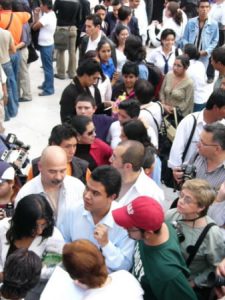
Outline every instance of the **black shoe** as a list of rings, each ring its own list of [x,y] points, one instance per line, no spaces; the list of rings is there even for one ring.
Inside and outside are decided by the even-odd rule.
[[[43,86],[38,86],[37,88],[41,90],[43,90]]]
[[[19,98],[19,102],[27,102],[31,101],[31,99],[23,98]]]
[[[208,84],[210,84],[214,82],[214,78],[208,78],[207,81]]]
[[[65,76],[61,76],[57,74],[54,74],[54,77],[58,79],[63,80],[65,79]]]

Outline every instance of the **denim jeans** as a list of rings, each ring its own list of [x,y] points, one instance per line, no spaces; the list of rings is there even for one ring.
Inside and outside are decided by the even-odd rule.
[[[54,92],[54,80],[53,61],[53,54],[54,46],[52,45],[48,46],[39,46],[40,48],[41,59],[43,67],[44,73],[44,81],[42,85],[43,91],[47,94],[53,94]]]
[[[7,105],[5,108],[5,117],[7,121],[10,117],[13,117],[17,115],[18,109],[18,104],[19,106],[18,99],[18,94],[17,83],[13,69],[11,61],[8,62],[2,65],[3,69],[4,70],[7,77],[7,83],[8,101]]]
[[[18,81],[19,70],[21,57],[20,56],[20,51],[18,51],[15,53],[10,55],[10,59],[12,64],[13,71],[15,76],[16,82]]]

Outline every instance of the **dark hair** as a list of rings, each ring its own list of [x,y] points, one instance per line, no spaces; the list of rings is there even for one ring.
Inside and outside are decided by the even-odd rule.
[[[129,28],[128,30],[127,26],[124,25],[119,23],[115,28],[115,30],[112,34],[112,38],[111,38],[114,43],[116,46],[117,47],[119,46],[118,35],[119,35],[121,31],[126,30],[129,32]]]
[[[128,140],[133,140],[138,141],[144,145],[144,147],[152,146],[150,136],[149,138],[147,130],[146,128],[141,120],[131,120],[127,122],[126,122],[123,124],[122,125],[124,133]]]
[[[45,219],[47,222],[47,227],[43,230],[42,237],[44,239],[52,236],[54,227],[54,222],[53,211],[50,205],[44,196],[40,194],[29,194],[21,199],[16,206],[14,214],[10,222],[10,227],[6,233],[6,237],[9,244],[12,245],[16,240],[20,240],[24,237],[32,237],[33,233],[36,228],[36,221],[40,219]]]
[[[73,117],[72,116],[71,122],[71,126],[81,135],[86,131],[87,127],[88,124],[93,122],[89,117],[82,115],[77,115]]]
[[[198,3],[198,7],[200,7],[200,5],[202,2],[206,2],[210,4],[210,1],[208,0],[199,0]]]
[[[63,264],[67,272],[68,272],[72,279],[77,280],[82,283],[88,286],[88,288],[97,288],[102,286],[105,282],[107,280],[108,274],[107,268],[105,263],[105,259],[100,250],[91,242],[87,240],[77,240],[73,242],[66,244],[63,249]]]
[[[142,167],[143,167],[143,169],[151,168],[154,162],[155,162],[155,158],[156,150],[152,147],[150,146],[146,148],[145,151],[144,159]]]
[[[189,58],[187,56],[183,55],[178,55],[176,58],[176,60],[180,60],[182,65],[184,68],[185,69],[187,70],[190,64]]]
[[[128,163],[132,164],[132,168],[134,172],[140,171],[141,168],[143,164],[144,154],[145,154],[145,150],[144,146],[140,142],[131,140],[127,140],[127,141],[121,143],[118,145],[125,148],[125,150],[124,152],[121,156],[121,157],[123,164]]]
[[[135,99],[134,98],[130,98],[130,99],[125,100],[120,103],[119,105],[119,109],[125,110],[127,114],[130,118],[137,118],[139,116],[140,112],[140,106],[139,102]]]
[[[99,15],[95,14],[91,14],[87,16],[86,19],[87,20],[88,20],[92,21],[94,26],[96,27],[99,26],[100,28],[102,21]]]
[[[207,102],[206,103],[206,109],[209,110],[213,109],[214,105],[219,108],[225,106],[225,90],[219,88],[215,90],[214,90],[210,96]]]
[[[94,181],[99,182],[105,187],[105,190],[108,197],[114,195],[112,194],[116,194],[116,198],[118,197],[121,187],[121,183],[122,181],[121,176],[118,170],[112,166],[103,165],[105,166],[100,166],[94,169],[95,170],[91,173],[91,177]]]
[[[132,10],[129,6],[125,6],[123,5],[119,8],[118,13],[118,19],[121,21],[123,21],[127,19],[128,17],[132,15]]]
[[[120,4],[122,4],[121,0],[112,0],[111,4],[112,2],[112,6],[116,6]]]
[[[212,140],[217,143],[221,146],[222,150],[225,150],[225,125],[224,125],[219,122],[215,122],[213,123],[204,125],[204,130],[209,133],[212,133]]]
[[[98,4],[100,5],[96,5],[94,8],[94,13],[96,14],[98,10],[102,10],[106,11],[106,7],[104,5]]]
[[[83,57],[83,60],[88,59],[94,59],[99,56],[98,55],[98,54],[96,50],[90,50],[86,52]]]
[[[77,140],[77,133],[71,125],[65,123],[63,124],[57,125],[52,129],[48,142],[49,145],[54,145],[52,144],[59,145],[64,141],[62,140],[67,140],[71,138],[76,138]]]
[[[126,39],[124,53],[128,60],[135,62],[140,62],[146,58],[146,52],[145,48],[142,44],[142,42],[140,38],[136,36],[132,35],[131,35]]]
[[[136,97],[140,103],[141,104],[146,104],[150,102],[154,97],[154,86],[148,81],[144,79],[139,79],[135,82],[134,89],[135,95]]]
[[[111,52],[112,50],[112,46],[109,40],[105,39],[101,39],[98,44],[96,50],[97,51],[99,52],[101,49],[103,45],[108,44],[110,46]]]
[[[47,6],[48,9],[52,9],[53,7],[53,5],[52,0],[40,0],[41,4],[45,6]]]
[[[99,56],[96,50],[90,50],[86,52],[81,60],[79,60],[79,66],[81,62],[85,61],[85,62],[90,59],[97,61],[96,58],[99,58]],[[100,69],[98,72],[99,72],[103,82],[105,81],[106,77],[103,72],[101,68]]]
[[[166,39],[169,35],[173,35],[174,37],[175,38],[176,38],[176,34],[174,30],[172,29],[171,29],[167,28],[169,29],[164,29],[161,34],[160,41],[161,39],[161,42]]]
[[[90,76],[95,74],[97,72],[101,73],[101,67],[99,63],[96,60],[92,59],[85,59],[87,60],[82,60],[82,61],[79,65],[77,69],[77,74],[78,76],[82,76],[86,74],[86,75]]]
[[[219,62],[223,65],[225,66],[225,48],[223,47],[217,47],[219,48],[215,48],[212,52],[211,56],[215,62]]]
[[[188,55],[188,56],[190,60],[193,59],[198,60],[200,56],[200,54],[196,46],[193,44],[188,43],[188,44],[185,45],[183,50],[184,52],[184,54]]]
[[[5,10],[11,10],[12,8],[12,0],[1,0],[0,2],[0,6],[2,6],[2,9]]]
[[[123,65],[122,70],[122,75],[127,75],[132,74],[136,76],[137,78],[139,75],[139,69],[137,63],[131,62],[127,62]]]
[[[27,292],[36,286],[40,279],[40,277],[42,266],[41,260],[39,256],[35,253],[26,249],[22,248],[15,251],[9,255],[6,261],[3,271],[3,284],[1,288],[1,293],[4,298],[11,299],[20,299],[25,298]]]
[[[180,26],[183,21],[183,17],[182,12],[178,3],[174,1],[172,1],[167,4],[167,8],[170,12],[171,13],[171,17],[172,17],[176,24]]]
[[[95,99],[93,97],[86,93],[81,93],[83,94],[79,94],[75,101],[75,108],[78,102],[87,102],[91,103],[92,107],[95,107],[96,105]]]

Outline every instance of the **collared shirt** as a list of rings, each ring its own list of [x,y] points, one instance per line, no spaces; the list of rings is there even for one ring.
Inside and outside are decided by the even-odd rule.
[[[176,48],[177,47],[173,46],[171,52],[166,55],[163,51],[162,48],[162,46],[161,46],[151,51],[147,59],[150,63],[152,63],[158,67],[161,71],[164,74],[165,62],[164,56],[168,61],[168,71],[171,71],[173,67],[174,62],[176,57]],[[179,53],[180,55],[180,50]]]
[[[119,204],[122,206],[126,205],[131,202],[136,198],[140,196],[148,196],[153,198],[161,204],[165,211],[166,207],[165,200],[163,191],[162,190],[152,179],[145,174],[143,169],[142,168],[140,174],[135,182],[123,197],[119,200]]]
[[[194,122],[193,115],[195,116],[197,121],[196,128],[194,133],[188,150],[184,162],[190,161],[189,160],[193,154],[197,152],[197,143],[199,140],[200,133],[202,132],[203,128],[203,127],[206,123],[203,118],[203,114],[204,110],[200,111],[202,112],[198,112],[187,115],[180,123],[177,128],[175,138],[172,145],[168,162],[168,166],[172,168],[178,167],[178,166],[182,165],[182,157],[184,150],[189,138]]]
[[[185,158],[184,163],[188,162],[194,153],[197,153],[197,144],[199,141],[200,133],[202,132],[203,128],[206,123],[204,120],[204,115],[203,117],[204,110],[202,110],[202,111],[189,114],[180,122],[177,128],[175,138],[172,145],[168,162],[168,166],[171,168],[174,168],[182,165],[182,157],[185,147],[187,143],[193,127],[194,121],[192,114],[196,117],[197,124],[189,147]],[[223,125],[224,123],[224,119],[220,121]]]
[[[105,257],[107,267],[112,271],[123,269],[127,270],[131,269],[134,249],[134,241],[129,238],[126,230],[116,224],[111,213],[113,209],[120,207],[114,200],[109,211],[101,220],[98,224],[105,224],[108,228],[108,235],[109,241],[107,245],[101,248],[102,252]],[[73,208],[67,211],[61,224],[60,229],[66,242],[70,242],[79,239],[87,239],[93,243],[100,248],[100,246],[94,237],[94,231],[97,224],[94,223],[92,216],[90,212],[84,209],[84,203],[76,203]]]
[[[90,36],[88,39],[88,42],[87,47],[85,52],[87,52],[91,50],[94,50],[94,52],[97,48],[98,44],[100,41],[102,36],[102,32],[101,31],[99,35],[95,40],[91,40]]]
[[[217,190],[218,190],[220,186],[225,180],[225,161],[219,165],[212,171],[208,171],[207,163],[207,159],[204,157],[200,155],[197,156],[197,158],[195,153],[190,160],[189,163],[189,164],[193,164],[196,168],[196,178],[199,178],[207,180],[211,186]]]
[[[69,209],[74,203],[82,201],[84,189],[85,189],[84,184],[78,179],[74,177],[69,176],[65,176],[63,183],[60,188],[59,192],[57,208],[57,212],[54,213],[56,220],[56,226],[59,227],[63,219],[63,217],[67,209]],[[40,174],[28,182],[21,188],[16,197],[15,202],[16,205],[22,198],[30,194],[38,194],[40,193],[44,195],[51,205],[50,199],[48,195],[45,191],[41,181],[41,174]]]

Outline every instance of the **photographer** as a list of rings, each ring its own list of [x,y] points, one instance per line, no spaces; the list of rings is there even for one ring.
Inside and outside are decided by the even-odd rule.
[[[9,217],[12,212],[13,208],[12,202],[13,202],[15,194],[15,171],[13,167],[9,164],[3,161],[0,161],[0,220],[6,217],[7,216]]]
[[[193,165],[196,169],[196,178],[199,178],[207,180],[211,186],[216,189],[219,189],[220,185],[225,181],[225,126],[220,123],[216,122],[214,123],[205,125],[202,132],[201,132],[199,141],[197,145],[198,153],[192,156],[188,163],[189,167],[188,166],[189,171]],[[183,183],[186,169],[186,167],[182,166],[173,170],[173,175],[176,182],[180,185]],[[194,175],[190,175],[193,176],[190,179],[194,177]]]
[[[222,233],[218,226],[214,225],[208,228],[208,224],[215,222],[207,215],[208,206],[209,208],[215,197],[215,192],[205,180],[199,179],[191,179],[193,180],[188,180],[183,184],[177,206],[177,208],[169,210],[166,215],[166,220],[172,222],[176,230],[180,243],[181,251],[191,272],[189,280],[191,285],[196,293],[198,299],[207,300],[212,290],[207,285],[207,277],[209,273],[215,270],[215,266],[224,256],[224,243]],[[200,244],[199,248],[197,248],[196,243],[206,227],[207,227],[207,231]],[[196,251],[194,255],[194,250]]]

